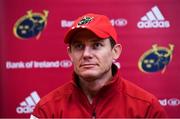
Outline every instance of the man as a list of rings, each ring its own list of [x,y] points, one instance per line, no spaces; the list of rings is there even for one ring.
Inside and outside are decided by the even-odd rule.
[[[120,75],[117,66],[112,62],[120,57],[121,49],[121,45],[117,43],[117,34],[114,28],[107,17],[103,15],[93,14],[87,14],[75,20],[73,25],[68,31],[65,37],[64,41],[68,46],[68,54],[74,65],[74,72],[72,80],[66,84],[56,89],[46,96],[42,98],[36,107],[30,118],[67,118],[71,117],[80,118],[115,118],[119,117],[153,118],[166,117],[166,114],[164,110],[160,105],[158,101],[154,96],[133,84],[128,81],[123,79]]]

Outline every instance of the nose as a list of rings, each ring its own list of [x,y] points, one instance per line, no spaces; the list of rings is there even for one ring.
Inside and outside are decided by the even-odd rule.
[[[92,58],[92,49],[90,47],[86,46],[84,49],[83,54],[83,59],[88,59]]]

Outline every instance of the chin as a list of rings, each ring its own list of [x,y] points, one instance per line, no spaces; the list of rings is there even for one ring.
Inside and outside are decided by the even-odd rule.
[[[89,81],[93,81],[97,79],[98,77],[97,73],[81,73],[78,75],[84,79],[84,80]]]

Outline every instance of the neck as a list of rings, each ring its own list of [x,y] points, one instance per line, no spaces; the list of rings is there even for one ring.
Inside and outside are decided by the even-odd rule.
[[[83,77],[79,77],[80,79],[80,83],[79,81],[80,86],[87,97],[91,105],[92,103],[93,97],[98,93],[100,89],[108,83],[112,78],[112,74],[111,70],[107,72],[105,72],[107,73],[100,78],[97,78],[92,81],[87,80],[82,78]]]

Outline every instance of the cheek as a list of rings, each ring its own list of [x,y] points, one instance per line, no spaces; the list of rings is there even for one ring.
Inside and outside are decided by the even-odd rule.
[[[104,53],[100,53],[102,54],[98,57],[101,59],[99,59],[101,63],[101,64],[106,65],[111,65],[112,61],[113,61],[112,54],[111,52],[106,52]]]
[[[74,65],[78,64],[80,60],[80,54],[78,54],[74,53],[71,57],[72,60]]]

